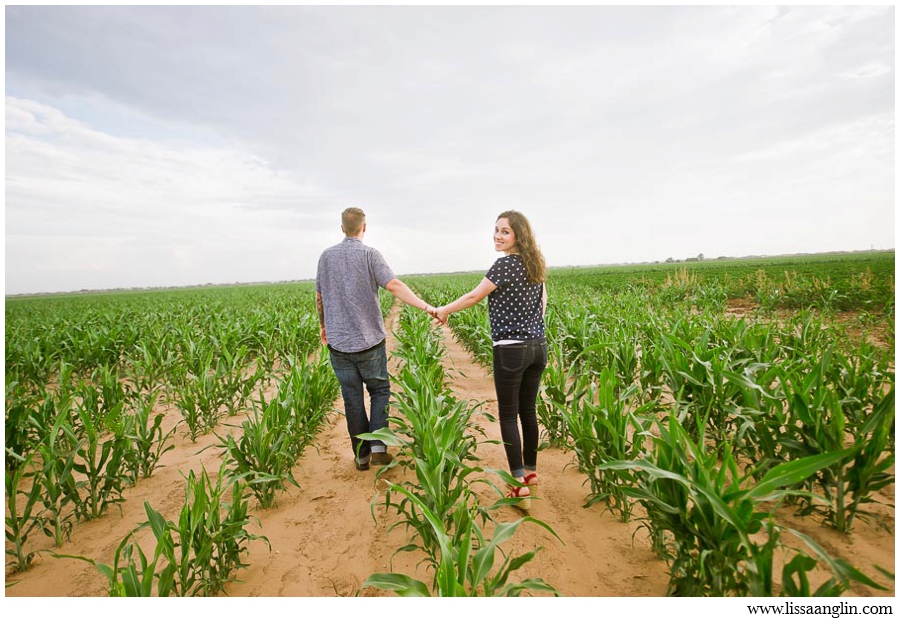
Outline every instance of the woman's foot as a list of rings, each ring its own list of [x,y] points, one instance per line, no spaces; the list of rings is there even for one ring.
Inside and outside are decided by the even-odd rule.
[[[538,478],[536,472],[531,472],[526,474],[523,481],[526,486],[530,487],[534,487],[538,486]]]
[[[521,509],[526,510],[530,508],[530,498],[529,500],[530,492],[528,486],[524,486],[524,481],[522,486],[510,486],[507,498],[519,499],[513,505]]]

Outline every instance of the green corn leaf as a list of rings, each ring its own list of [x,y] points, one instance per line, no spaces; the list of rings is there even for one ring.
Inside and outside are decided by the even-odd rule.
[[[791,487],[803,481],[813,474],[852,454],[854,449],[848,449],[810,456],[778,465],[769,470],[757,484],[748,493],[749,497],[759,500],[763,499],[779,488]]]
[[[402,596],[426,597],[430,595],[428,588],[425,584],[404,574],[396,573],[376,573],[369,576],[362,585],[362,587],[373,587],[394,592]]]

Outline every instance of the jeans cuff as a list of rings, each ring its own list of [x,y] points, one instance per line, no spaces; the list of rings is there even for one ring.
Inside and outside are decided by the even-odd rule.
[[[385,445],[374,445],[374,443],[371,447],[371,453],[386,453],[387,449]]]

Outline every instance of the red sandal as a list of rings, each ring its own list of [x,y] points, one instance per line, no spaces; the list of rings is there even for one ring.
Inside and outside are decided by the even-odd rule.
[[[533,472],[528,474],[524,477],[524,484],[528,487],[534,487],[538,486],[538,481],[536,473]]]
[[[523,485],[524,486],[509,487],[509,491],[507,498],[518,499],[513,505],[521,509],[526,510],[530,508],[530,503],[529,494],[523,494],[522,490],[528,487]]]

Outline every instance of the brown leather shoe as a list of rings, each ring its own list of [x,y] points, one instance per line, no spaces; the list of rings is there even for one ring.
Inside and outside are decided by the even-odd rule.
[[[394,459],[393,455],[388,452],[372,452],[370,456],[371,463],[377,466],[381,466],[390,464]]]

